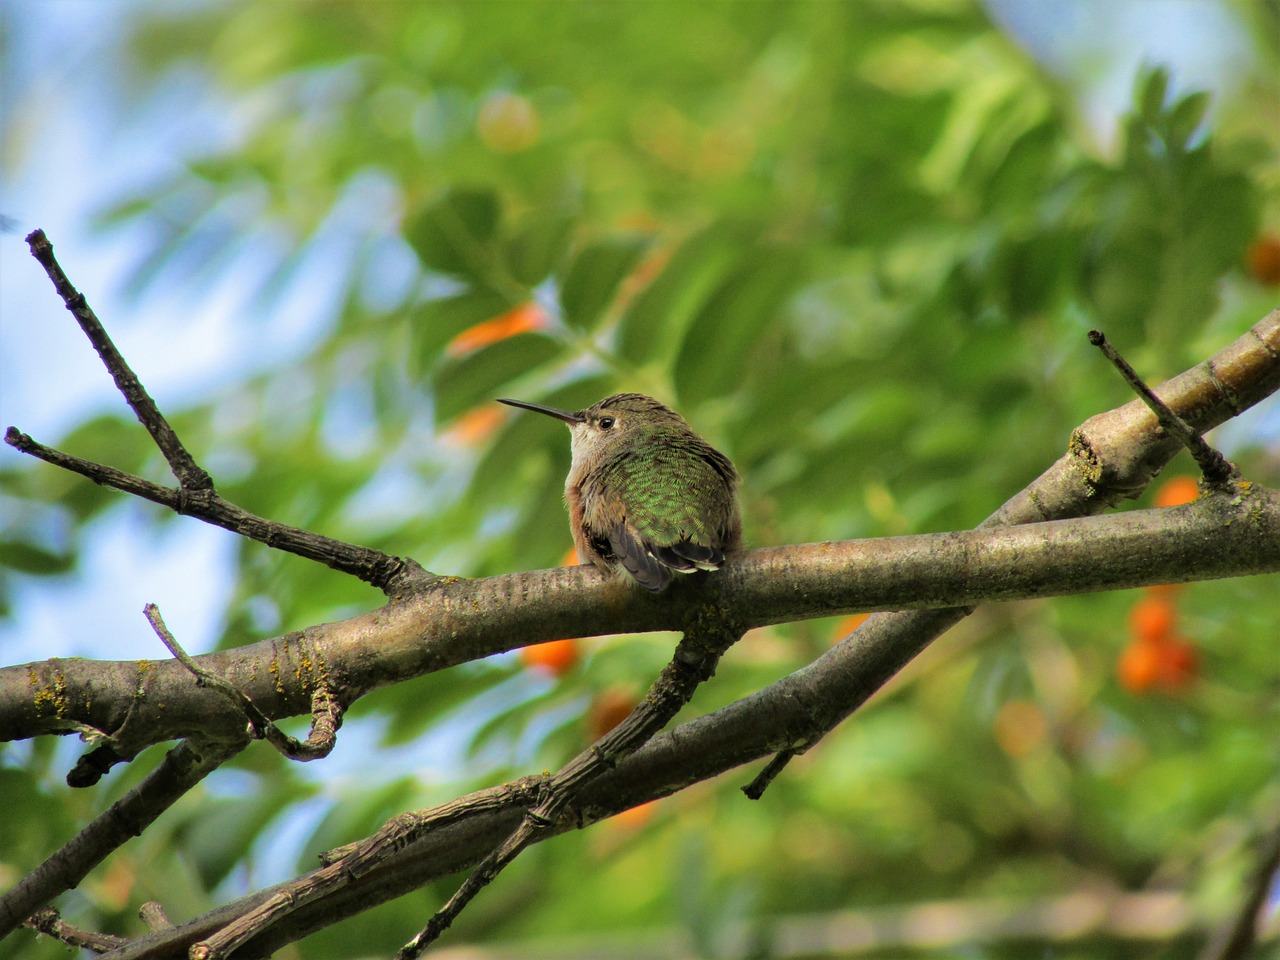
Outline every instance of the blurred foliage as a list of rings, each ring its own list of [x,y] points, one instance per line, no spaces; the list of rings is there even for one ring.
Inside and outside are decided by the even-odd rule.
[[[146,224],[154,245],[139,257],[134,287],[214,285],[251,264],[263,309],[317,275],[339,282],[322,335],[292,364],[254,372],[172,419],[231,500],[266,516],[414,557],[436,572],[477,576],[562,563],[570,541],[561,498],[568,436],[548,421],[494,406],[497,395],[578,408],[619,389],[663,397],[736,462],[745,479],[747,541],[758,545],[963,528],[979,521],[1058,457],[1076,423],[1129,397],[1083,336],[1097,325],[1154,381],[1202,359],[1267,313],[1275,292],[1246,270],[1251,244],[1280,230],[1280,132],[1257,121],[1280,102],[1275,76],[1208,116],[1206,95],[1176,91],[1161,68],[1140,76],[1116,157],[1101,157],[1082,134],[1069,96],[965,1],[907,3],[527,3],[142,5],[131,27],[137,89],[153,89],[179,68],[200,70],[235,109],[226,150],[186,158],[181,172],[104,212],[103,225]],[[746,921],[767,957],[770,915],[950,898],[1054,895],[1092,884],[1185,890],[1206,922],[1223,918],[1237,901],[1256,824],[1280,802],[1275,746],[1280,691],[1272,643],[1280,606],[1275,578],[1194,585],[1176,596],[1178,640],[1197,649],[1195,674],[1156,689],[1117,681],[1133,593],[984,609],[934,648],[850,723],[789,769],[758,804],[736,792],[747,772],[530,852],[458,922],[453,942],[681,926],[701,956],[733,956],[729,926]],[[64,906],[71,919],[109,930],[138,930],[131,911],[153,896],[178,920],[240,891],[314,865],[314,852],[365,835],[393,813],[565,760],[585,742],[595,704],[641,694],[671,649],[668,637],[610,637],[562,649],[554,666],[508,655],[388,689],[357,704],[329,770],[366,750],[379,766],[335,778],[289,766],[266,749],[248,751],[102,868]],[[231,646],[378,605],[378,594],[329,570],[243,543],[223,643]],[[29,815],[0,826],[7,883],[143,774],[145,759],[81,794],[57,786],[69,751],[43,742],[10,754],[0,774],[2,802]],[[81,527],[120,498],[55,470],[7,468],[0,483],[30,508],[0,544],[0,561],[16,571],[62,574],[74,564]],[[810,661],[848,626],[827,621],[752,632],[687,714],[731,701]],[[445,884],[313,936],[288,956],[335,957],[391,952],[450,890]],[[128,420],[86,422],[59,446],[158,478],[163,465]],[[1240,432],[1232,455],[1255,480],[1276,481],[1280,451]],[[1041,957],[1130,956],[1132,945],[1104,940],[1037,947]],[[1196,944],[1176,939],[1143,955],[1191,958]],[[0,957],[62,955],[27,939]],[[965,957],[1028,956],[974,944]]]

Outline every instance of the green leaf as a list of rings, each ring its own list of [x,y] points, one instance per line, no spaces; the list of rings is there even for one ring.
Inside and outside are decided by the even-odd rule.
[[[435,384],[437,423],[445,423],[480,403],[494,400],[503,393],[502,387],[560,356],[564,350],[564,344],[556,338],[541,334],[528,333],[515,336],[491,345],[445,365],[436,377]]]
[[[1169,112],[1167,123],[1168,127],[1168,139],[1170,147],[1181,150],[1185,148],[1203,122],[1212,98],[1210,93],[1201,91],[1191,94],[1179,100]]]
[[[675,252],[658,277],[636,296],[623,313],[618,330],[618,347],[620,354],[638,366],[662,354],[674,352],[685,329],[737,255],[734,243],[721,229],[712,229],[693,237]]]
[[[675,368],[675,380],[679,396],[685,400],[697,400],[731,392],[741,384],[741,364],[763,329],[778,320],[784,302],[799,283],[799,263],[795,252],[781,249],[760,249],[748,257],[721,283],[694,320],[681,345]]]
[[[76,556],[71,553],[57,553],[25,541],[6,540],[0,542],[0,566],[39,576],[49,576],[65,572],[73,566]]]
[[[1137,81],[1139,87],[1137,102],[1139,115],[1149,124],[1154,124],[1163,112],[1168,93],[1169,75],[1165,67],[1156,67],[1144,75],[1140,75]]]
[[[516,233],[507,244],[507,263],[509,271],[518,282],[531,288],[542,282],[558,268],[565,257],[576,218],[569,216],[535,216]]]
[[[616,296],[620,285],[650,244],[650,238],[642,236],[624,236],[594,242],[578,252],[569,267],[560,291],[560,299],[566,322],[582,329],[589,329],[595,326]]]
[[[482,278],[487,276],[495,258],[495,241],[500,220],[500,208],[497,196],[491,191],[455,188],[408,219],[404,227],[404,236],[425,266],[447,274]]]
[[[456,295],[426,302],[415,310],[409,320],[411,347],[409,370],[414,379],[420,378],[436,364],[446,345],[461,332],[479,323],[496,317],[508,311],[516,305],[511,299],[486,288],[475,288]]]

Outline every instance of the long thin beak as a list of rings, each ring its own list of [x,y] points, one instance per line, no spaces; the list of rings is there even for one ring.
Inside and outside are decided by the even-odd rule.
[[[547,406],[512,399],[498,398],[497,402],[547,415],[571,425],[585,423],[585,418],[581,413],[569,412]]]

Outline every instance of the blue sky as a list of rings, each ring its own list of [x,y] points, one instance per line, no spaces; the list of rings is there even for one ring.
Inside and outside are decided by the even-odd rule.
[[[2,122],[6,137],[0,211],[16,224],[0,237],[0,420],[49,443],[90,414],[128,411],[100,361],[59,300],[43,270],[29,255],[24,236],[35,227],[45,230],[65,271],[85,296],[162,410],[172,411],[200,400],[255,366],[285,363],[305,347],[330,297],[303,275],[265,323],[245,319],[251,284],[230,272],[224,282],[199,292],[154,290],[139,299],[126,292],[125,282],[147,240],[138,230],[97,231],[91,221],[104,207],[173,169],[202,144],[232,135],[232,112],[194,75],[178,77],[144,103],[126,103],[122,44],[125,15],[140,4],[88,0],[22,0],[4,7],[7,41]],[[0,653],[6,663],[76,654],[133,658],[165,655],[140,613],[145,602],[158,602],[171,627],[192,651],[209,649],[219,633],[234,540],[231,535],[190,519],[156,529],[145,509],[122,498],[120,506],[95,520],[84,541],[87,548],[77,573],[54,581],[31,577],[20,581],[16,617],[0,623]],[[0,510],[20,510],[13,501],[0,501]]]

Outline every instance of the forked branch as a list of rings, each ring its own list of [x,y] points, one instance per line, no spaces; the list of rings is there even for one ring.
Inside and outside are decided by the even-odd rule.
[[[744,635],[743,628],[734,623],[728,609],[710,602],[689,624],[670,661],[631,714],[598,741],[560,770],[543,789],[537,806],[527,811],[518,828],[489,854],[424,928],[397,953],[397,960],[414,960],[447,929],[474,897],[531,844],[537,842],[553,828],[564,826],[567,820],[581,827],[583,818],[576,807],[584,788],[648,742],[691,700],[696,688],[712,676],[723,654]]]
[[[82,293],[73,286],[53,254],[52,246],[41,229],[26,237],[33,256],[42,264],[65,304],[99,354],[124,397],[163,454],[179,484],[177,489],[165,487],[105,465],[79,458],[42,445],[14,427],[8,427],[4,441],[20,451],[108,486],[143,498],[275,548],[325,564],[334,569],[357,577],[391,596],[422,589],[436,579],[412,559],[390,556],[377,550],[329,538],[251,514],[217,495],[210,475],[197,464],[107,334]]]
[[[166,626],[156,604],[147,604],[144,609],[145,616],[165,646],[197,680],[197,685],[218,691],[245,714],[252,737],[264,739],[286,758],[304,762],[328,756],[336,742],[336,732],[341,725],[344,709],[338,697],[326,687],[321,686],[312,694],[312,725],[307,740],[300,741],[286,733],[260,710],[250,698],[232,683],[200,666],[180,645]]]
[[[25,238],[32,255],[45,269],[60,297],[98,353],[126,401],[152,437],[178,480],[183,494],[190,497],[213,491],[213,481],[207,472],[200,468],[109,337],[101,323],[81,292],[74,287],[54,256],[52,246],[42,230],[35,230]]]
[[[1218,486],[1238,477],[1237,469],[1218,451],[1210,446],[1194,428],[1170,409],[1130,365],[1100,330],[1090,330],[1088,336],[1090,342],[1098,347],[1156,417],[1163,429],[1186,447],[1198,464],[1206,483]]]

